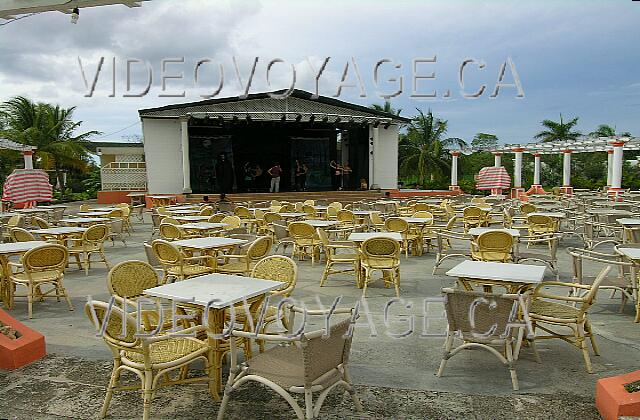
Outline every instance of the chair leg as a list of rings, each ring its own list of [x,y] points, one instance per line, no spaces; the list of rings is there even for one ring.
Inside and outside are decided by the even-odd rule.
[[[578,325],[574,332],[576,341],[576,346],[581,349],[585,363],[587,372],[589,373],[593,373],[592,365],[591,362],[588,348],[585,342],[585,334],[583,325]]]
[[[66,290],[59,281],[57,284],[56,282],[56,292],[58,296],[62,295],[64,297],[67,302],[70,311],[73,311],[74,309],[73,305]]]
[[[149,370],[144,372],[143,395],[143,420],[149,420],[151,402],[153,391],[152,387],[153,385],[153,375],[151,370]]]
[[[320,282],[320,287],[324,287],[323,286],[326,281],[329,274],[329,271],[332,265],[330,261],[328,259]]]
[[[114,367],[110,379],[108,386],[107,391],[100,414],[100,418],[105,418],[107,414],[111,399],[112,399],[113,391],[118,381],[120,373],[119,369],[120,363],[118,359],[114,359]]]
[[[89,273],[90,263],[90,254],[88,253],[83,253],[85,274],[87,277]]]
[[[314,418],[313,413],[313,395],[311,389],[305,389],[305,419],[307,420],[311,420]]]
[[[517,375],[514,364],[513,349],[511,343],[507,341],[505,344],[505,352],[512,383],[513,391],[519,391],[519,385]]]
[[[27,299],[28,303],[28,315],[29,319],[32,319],[32,311],[33,301],[34,289],[32,283],[28,283]]]
[[[453,342],[454,338],[453,333],[449,332],[448,332],[444,347],[444,353],[438,370],[436,374],[437,377],[441,377],[446,366],[449,354],[453,345]]]
[[[345,381],[349,386],[348,391],[354,403],[357,412],[363,412],[364,410],[361,402],[355,390],[351,381],[351,379],[346,366],[342,368],[344,369],[343,373],[343,376]]]
[[[394,283],[396,294],[396,295],[399,299],[400,295],[400,272],[399,268],[397,269],[396,269],[393,278],[394,276]]]
[[[591,325],[587,320],[585,324],[585,329],[589,336],[591,344],[594,354],[599,356],[600,355],[599,348],[596,341],[595,336],[593,333]]]

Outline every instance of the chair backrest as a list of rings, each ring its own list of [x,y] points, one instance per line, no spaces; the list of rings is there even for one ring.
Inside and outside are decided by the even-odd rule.
[[[480,218],[484,216],[484,212],[480,207],[474,206],[468,206],[463,209],[463,218],[466,219],[476,219]]]
[[[526,215],[530,213],[535,212],[537,209],[535,205],[529,203],[525,203],[520,206],[520,211],[521,213]]]
[[[423,210],[418,210],[420,211],[417,211],[411,216],[417,218],[432,219],[433,221],[433,215],[431,212]]]
[[[400,254],[400,243],[394,239],[382,237],[373,237],[363,241],[361,248],[363,254],[365,258],[373,258],[377,259],[384,258],[389,258],[394,260],[399,260]]]
[[[10,236],[12,241],[15,242],[23,242],[34,241],[36,240],[33,234],[30,232],[22,228],[16,227],[10,229]]]
[[[159,282],[158,276],[156,270],[149,264],[142,261],[132,260],[122,262],[116,265],[109,271],[107,281],[108,290],[110,294],[123,298],[137,298],[144,295],[144,290],[150,288],[158,286]]]
[[[314,206],[315,204],[315,200],[310,199],[303,201],[303,204],[311,206]]]
[[[213,223],[220,223],[227,215],[223,213],[218,213],[211,215],[208,220],[208,222]]]
[[[352,211],[348,210],[339,210],[337,216],[338,221],[345,223],[351,223],[355,222],[355,217]]]
[[[271,250],[273,243],[273,239],[269,236],[262,236],[264,237],[259,237],[253,241],[247,250],[248,257],[252,260],[258,260],[268,255]]]
[[[253,217],[252,213],[251,212],[248,208],[241,206],[239,206],[234,209],[234,215],[237,216],[242,219],[249,219]]]
[[[159,229],[161,237],[168,240],[177,240],[182,238],[183,234],[179,227],[177,225],[166,223],[163,221],[160,225]]]
[[[295,211],[295,207],[292,204],[286,203],[279,208],[278,212],[281,213],[286,213],[293,212]]]
[[[294,208],[296,212],[303,212],[304,203],[300,202],[296,202],[294,205]]]
[[[55,270],[61,273],[63,272],[67,264],[68,258],[68,251],[66,247],[58,244],[47,244],[27,251],[22,258],[23,265],[26,272],[50,271]]]
[[[123,209],[117,208],[119,209],[114,209],[110,211],[107,215],[107,217],[112,218],[121,218],[124,216]]]
[[[379,225],[384,224],[384,222],[379,212],[377,211],[375,211],[371,213],[370,212],[369,219],[374,225]]]
[[[234,203],[225,201],[221,201],[217,203],[217,211],[220,212],[233,214],[236,206]]]
[[[403,233],[409,231],[409,223],[404,220],[400,218],[396,217],[390,217],[385,220],[385,229],[390,232],[396,232]]]
[[[25,221],[25,219],[23,215],[12,215],[7,222],[7,227],[11,228],[12,227],[24,227]]]
[[[272,225],[273,225],[275,238],[279,240],[285,238],[289,237],[289,233],[286,225],[284,225],[285,221],[274,221]]]
[[[31,224],[41,229],[45,229],[50,228],[50,226],[49,222],[48,222],[42,218],[35,216],[34,215],[31,219]]]
[[[263,258],[257,262],[252,271],[251,277],[282,282],[286,284],[276,290],[271,294],[278,294],[287,297],[291,294],[297,282],[297,265],[291,258],[280,255],[273,255]]]
[[[479,248],[480,252],[503,253],[505,256],[511,253],[513,245],[513,237],[510,233],[501,231],[486,231],[479,235],[476,241]]]
[[[270,205],[270,207],[277,207],[281,206],[281,202],[277,200],[271,200]]]
[[[117,218],[113,219],[109,222],[110,230],[112,233],[119,234],[123,232],[123,228],[124,222],[122,218]]]
[[[453,215],[455,216],[450,217],[446,225],[445,229],[450,231],[453,230],[454,227],[456,222],[457,222],[457,216]]]
[[[52,214],[52,219],[53,223],[57,224],[63,217],[66,209],[64,207],[62,208],[57,208],[53,209]]]
[[[443,288],[445,310],[447,317],[449,331],[457,332],[464,341],[474,342],[489,343],[493,341],[504,340],[512,337],[514,332],[512,328],[516,325],[522,327],[527,326],[526,322],[517,318],[522,301],[516,294],[498,294],[469,291],[461,289]],[[529,323],[528,332],[532,331]]]
[[[304,365],[304,377],[305,385],[310,387],[312,383],[323,375],[337,368],[341,365],[347,365],[353,336],[349,333],[352,320],[347,318],[330,326],[328,332],[323,329],[308,333],[304,333],[301,338],[302,342],[302,350]]]
[[[223,223],[227,225],[224,229],[229,230],[240,228],[242,223],[240,217],[233,215],[235,216],[226,216],[222,219],[220,223]]]
[[[158,259],[154,253],[152,246],[150,243],[145,241],[143,244],[148,263],[153,267],[160,267],[161,265],[160,261]]]
[[[204,207],[200,209],[199,215],[204,216],[209,216],[213,215],[214,211],[213,207],[211,206],[204,206]]]
[[[183,258],[182,254],[179,249],[179,248],[167,241],[159,239],[155,239],[151,245],[154,253],[161,265],[166,266],[166,265],[171,266],[177,265],[181,262]]]
[[[308,216],[315,216],[316,214],[315,208],[311,205],[307,204],[304,204],[302,207],[302,212],[303,212]]]
[[[337,212],[338,211],[341,210],[343,207],[341,202],[333,202],[328,205],[328,207],[330,207],[335,208]]]
[[[283,220],[283,218],[280,214],[273,212],[266,212],[264,215],[264,222],[268,224],[271,224],[275,221],[279,220]]]
[[[133,315],[127,314],[118,306],[114,304],[110,309],[108,303],[99,301],[91,301],[85,303],[85,313],[99,332],[106,321],[106,326],[103,337],[108,346],[115,350],[113,354],[117,354],[119,350],[138,350],[138,352],[142,352],[141,340],[135,336],[138,327],[135,319]],[[126,334],[123,330],[123,319],[126,324]]]
[[[166,208],[164,207],[158,207],[157,209],[157,213],[160,215],[165,216],[169,214]]]
[[[81,204],[79,207],[79,211],[82,212],[87,212],[91,210],[90,206],[87,204]]]
[[[129,203],[123,203],[125,202],[116,204],[116,207],[123,208],[129,208]]]
[[[330,250],[328,248],[329,243],[330,245],[330,241],[327,233],[324,229],[320,228],[316,228],[316,234],[320,240],[325,250],[325,253],[329,254]]]
[[[337,218],[337,217],[339,210],[334,206],[328,206],[326,210],[327,218]]]
[[[431,210],[431,208],[428,204],[424,203],[416,203],[413,207],[413,211],[416,212],[423,211],[427,211],[427,212]]]
[[[104,242],[107,238],[109,233],[109,227],[105,224],[96,224],[89,227],[83,234],[83,240],[94,243],[100,243]]]
[[[289,224],[289,232],[292,238],[297,239],[309,239],[315,237],[315,230],[313,226],[308,223],[304,222],[293,222]]]
[[[541,230],[545,231],[554,230],[555,225],[554,221],[551,217],[544,215],[535,215],[529,214],[527,217],[527,221],[532,230]]]
[[[177,225],[178,225],[182,224],[177,220],[172,217],[167,216],[160,219],[161,223]]]

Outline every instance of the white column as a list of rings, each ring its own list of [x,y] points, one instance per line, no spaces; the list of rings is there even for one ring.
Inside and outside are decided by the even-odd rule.
[[[617,190],[621,189],[622,174],[623,160],[623,148],[624,142],[618,141],[612,143],[613,148],[612,167],[613,165],[612,171],[611,184],[610,189]]]
[[[610,187],[611,185],[612,180],[613,160],[613,151],[614,150],[611,149],[607,150],[607,186]]]
[[[571,185],[571,150],[565,150],[563,153],[563,185],[561,186],[568,187]]]
[[[376,173],[375,168],[375,155],[379,140],[379,127],[374,127],[370,126],[371,128],[371,135],[369,145],[369,185],[370,189],[376,183],[375,174]]]
[[[24,168],[27,169],[32,169],[34,168],[33,163],[33,152],[34,151],[31,150],[27,151],[23,151],[24,164]]]
[[[499,167],[503,165],[501,165],[501,160],[502,152],[493,152],[494,158],[494,165],[495,167]]]
[[[541,160],[541,156],[539,153],[535,153],[534,156],[534,179],[533,184],[536,185],[541,185],[540,182],[540,178]]]
[[[183,118],[185,119],[181,119],[181,145],[182,159],[183,181],[183,193],[192,193],[190,182],[190,170],[189,147],[188,122],[188,118]]]
[[[523,154],[524,148],[517,148],[513,150],[515,154],[514,173],[514,188],[522,188],[522,166]]]
[[[451,173],[451,186],[454,187],[458,185],[458,158],[460,154],[461,153],[457,151],[453,151],[451,152],[450,152],[452,156]]]

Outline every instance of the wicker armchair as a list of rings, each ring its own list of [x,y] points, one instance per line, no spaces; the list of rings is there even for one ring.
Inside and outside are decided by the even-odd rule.
[[[30,232],[22,228],[15,227],[10,229],[10,237],[13,242],[22,242],[35,241],[36,239],[34,235]]]
[[[515,365],[518,355],[519,343],[525,333],[532,337],[532,326],[526,316],[527,312],[523,296],[518,294],[493,294],[446,288],[442,290],[445,298],[445,307],[448,323],[447,336],[444,347],[444,354],[436,376],[441,377],[449,359],[464,349],[480,349],[488,351],[500,360],[509,369],[513,390],[519,390],[519,385]],[[460,346],[453,348],[455,338],[464,341]],[[519,313],[525,314],[524,320],[517,319]],[[497,350],[494,346],[502,347],[502,352]]]
[[[557,280],[559,280],[559,269],[557,255],[558,246],[562,235],[555,233],[543,234],[530,237],[519,237],[520,244],[526,244],[526,251],[519,250],[516,263],[532,262],[539,262],[548,266],[551,271],[555,274]]]
[[[160,225],[159,230],[161,238],[169,241],[173,241],[182,239],[186,236],[184,231],[176,225],[170,223],[166,223],[163,221]]]
[[[11,293],[9,308],[13,307],[13,298],[18,297],[26,297],[28,305],[28,317],[32,318],[32,308],[34,300],[42,300],[46,298],[55,298],[59,301],[63,296],[72,312],[73,306],[63,285],[64,271],[68,261],[68,251],[63,245],[51,244],[38,247],[28,251],[23,255],[19,262],[9,262],[10,271],[9,276],[10,285],[12,289],[17,286],[26,287],[27,291],[26,295],[16,295]],[[47,285],[54,286],[50,290],[43,292],[42,288]]]
[[[214,257],[205,255],[192,257],[188,257],[180,251],[180,249],[168,241],[158,239],[153,241],[151,245],[153,252],[160,263],[163,269],[164,274],[162,283],[166,283],[169,279],[180,281],[188,278],[215,272],[216,266],[216,260]]]
[[[211,215],[207,221],[210,223],[221,223],[227,215],[223,213],[217,213],[212,215]]]
[[[411,246],[413,255],[421,255],[423,246],[421,234],[411,230],[408,222],[398,217],[390,217],[385,220],[385,229],[390,232],[396,232],[401,234],[402,238],[402,247],[405,253],[405,257],[408,258],[409,249]]]
[[[115,246],[115,239],[119,239],[126,247],[126,240],[123,234],[125,227],[125,223],[126,223],[124,218],[114,218],[109,221],[109,232],[108,239],[112,241],[112,246]]]
[[[240,217],[233,215],[235,216],[226,216],[219,222],[228,225],[223,228],[227,231],[238,229],[241,228],[242,224],[242,219],[241,221]]]
[[[393,239],[381,237],[373,237],[363,242],[360,248],[360,264],[363,271],[362,276],[363,296],[365,296],[368,284],[373,280],[372,275],[374,271],[381,271],[383,275],[385,287],[389,287],[392,283],[394,285],[396,296],[400,297],[400,244]]]
[[[537,207],[534,205],[529,203],[525,203],[520,206],[519,210],[521,214],[525,215],[525,216],[537,211]]]
[[[263,219],[262,224],[258,226],[258,234],[263,235],[268,235],[275,236],[273,224],[276,221],[282,221],[283,219],[281,215],[275,212],[265,212]]]
[[[238,363],[237,346],[235,340],[231,340],[231,370],[218,414],[218,420],[224,419],[226,408],[233,392],[248,381],[255,381],[267,386],[284,398],[291,407],[298,419],[312,419],[318,416],[323,403],[330,392],[339,385],[345,387],[352,397],[358,413],[362,411],[362,406],[351,383],[348,371],[348,361],[352,338],[349,332],[352,319],[348,318],[331,326],[327,332],[323,329],[311,332],[305,332],[297,336],[285,335],[256,334],[252,332],[234,331],[230,332],[234,337],[255,338],[280,345],[272,347],[241,364]],[[291,394],[304,394],[305,408],[300,407]],[[353,314],[353,309],[343,310],[337,309],[334,314]],[[305,311],[309,315],[329,315],[324,311]],[[290,312],[294,314],[303,310],[291,307]],[[314,393],[319,393],[314,405],[313,398]]]
[[[32,218],[31,216],[30,224],[34,227],[35,227],[39,229],[47,229],[51,227],[51,224],[46,220],[42,218],[37,216],[33,216]]]
[[[610,270],[610,267],[605,267],[591,285],[575,283],[565,283],[553,281],[540,284],[535,288],[529,314],[534,330],[541,330],[547,334],[541,335],[536,334],[534,341],[546,339],[561,339],[581,349],[588,374],[593,372],[588,348],[585,342],[588,338],[595,354],[600,355],[591,326],[587,318],[588,311],[594,303],[599,286]],[[584,293],[580,295],[562,295],[544,291],[546,287],[565,288],[571,293],[577,290]],[[570,328],[572,334],[563,334],[555,331],[554,327]]]
[[[302,212],[304,212],[307,219],[315,220],[316,219],[320,219],[321,217],[317,215],[316,209],[311,205],[307,204],[303,204],[302,208]]]
[[[211,206],[205,206],[201,207],[199,214],[201,216],[212,216],[214,213],[214,208]]]
[[[255,263],[268,255],[271,250],[273,242],[272,238],[268,236],[264,236],[258,238],[253,241],[244,254],[226,254],[222,256],[222,264],[218,265],[217,271],[222,273],[248,276],[251,272]]]
[[[87,204],[81,204],[79,207],[79,211],[82,212],[87,212],[91,211],[91,207]]]
[[[357,248],[354,243],[346,241],[330,241],[328,235],[325,230],[318,228],[316,231],[324,250],[326,261],[325,268],[320,283],[320,287],[324,286],[328,276],[343,273],[352,273],[356,275],[359,257]],[[331,268],[335,265],[348,265],[351,267],[337,270]],[[337,252],[340,250],[344,252]]]
[[[459,257],[471,259],[471,243],[473,240],[473,236],[460,232],[456,232],[449,230],[441,230],[436,232],[437,249],[436,260],[432,273],[433,275],[441,264],[446,260],[450,258]]]
[[[68,246],[69,255],[74,257],[80,270],[84,264],[85,275],[88,275],[91,262],[91,255],[98,254],[101,258],[101,263],[102,261],[109,270],[109,264],[104,253],[104,243],[109,234],[109,229],[107,225],[103,224],[97,224],[90,227],[83,233],[81,238],[70,238]]]
[[[545,215],[529,214],[527,217],[527,221],[529,236],[535,236],[551,234],[555,233],[557,230],[557,225],[555,221],[550,217]]]
[[[295,242],[293,238],[289,234],[288,229],[285,222],[280,220],[275,220],[272,224],[276,244],[275,249],[276,254],[279,250],[280,246],[284,247],[282,248],[285,253],[287,248],[290,244],[294,250],[295,248]]]
[[[512,258],[513,244],[514,240],[512,235],[507,232],[501,231],[488,231],[481,234],[473,241],[471,243],[471,255],[474,260],[490,262],[509,262]]]
[[[375,211],[371,213],[368,219],[369,221],[369,230],[375,231],[379,232],[384,230],[385,228],[385,223],[379,211]]]
[[[313,226],[305,222],[293,222],[289,224],[289,233],[294,242],[294,247],[293,256],[297,255],[300,260],[303,260],[305,256],[311,256],[312,266],[315,262],[316,257],[319,253],[319,247],[322,245]]]
[[[471,228],[484,226],[486,220],[486,212],[479,207],[475,206],[468,206],[463,209],[463,222],[465,233]]]
[[[100,418],[106,417],[114,391],[142,390],[143,400],[143,420],[149,420],[151,403],[154,394],[159,387],[197,382],[206,382],[212,396],[216,397],[213,363],[213,354],[207,342],[191,337],[197,333],[205,333],[206,327],[196,326],[183,330],[150,337],[136,337],[137,324],[135,318],[116,306],[110,307],[107,302],[91,301],[85,305],[85,313],[102,336],[113,355],[114,366],[101,412]],[[175,380],[170,379],[169,373],[179,369],[186,370],[193,362],[201,360],[204,364],[205,375],[201,376],[185,378],[181,375]],[[120,377],[123,371],[133,372],[140,380],[140,386],[124,386],[120,384]],[[127,328],[123,330],[123,323]]]
[[[25,224],[25,219],[23,215],[12,215],[8,220],[6,224],[2,226],[2,241],[7,242],[10,238],[10,232],[12,228],[24,228]]]

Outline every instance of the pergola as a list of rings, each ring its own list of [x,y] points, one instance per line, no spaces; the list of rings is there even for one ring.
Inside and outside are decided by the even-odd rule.
[[[522,161],[524,152],[534,155],[534,178],[530,193],[544,193],[540,180],[541,162],[541,155],[563,155],[563,184],[560,191],[567,194],[573,194],[571,183],[571,153],[606,152],[608,156],[607,186],[609,194],[615,196],[621,194],[622,171],[623,163],[623,150],[640,150],[640,138],[630,137],[582,137],[571,141],[540,143],[510,144],[490,149],[467,149],[450,151],[452,158],[451,190],[459,190],[457,176],[458,158],[461,154],[469,154],[481,151],[494,153],[494,166],[500,167],[503,153],[514,153],[514,167],[512,197],[518,197],[525,191],[522,185]]]
[[[0,138],[0,149],[13,150],[22,152],[24,160],[25,169],[33,169],[33,154],[36,147],[28,145],[21,144],[4,138]]]
[[[75,0],[71,1],[65,0],[32,0],[28,1],[20,0],[7,0],[0,3],[0,19],[12,19],[18,16],[33,13],[39,13],[51,11],[57,11],[69,14],[75,8],[85,8],[119,4],[125,5],[129,7],[137,7],[141,6],[141,2],[146,0],[133,1],[133,0],[128,1],[124,0],[117,1],[111,0]]]

